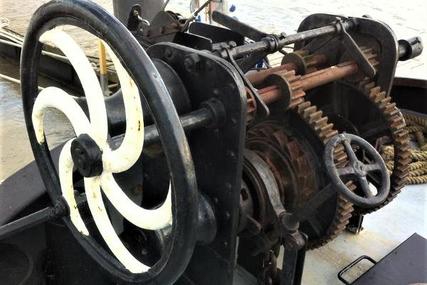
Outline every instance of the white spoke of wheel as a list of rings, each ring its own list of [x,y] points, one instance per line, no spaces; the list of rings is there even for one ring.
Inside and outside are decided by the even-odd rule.
[[[126,248],[115,231],[112,225],[102,199],[100,188],[100,177],[94,177],[92,178],[85,178],[85,186],[88,204],[94,220],[98,229],[106,243],[116,258],[132,273],[140,273],[148,271],[150,267],[145,265],[136,259]]]
[[[64,146],[61,151],[59,159],[59,175],[62,194],[67,203],[69,207],[70,219],[73,224],[79,232],[85,235],[90,235],[80,215],[75,198],[74,194],[73,179],[73,168],[74,164],[71,155],[71,146],[72,140],[69,140]]]
[[[104,163],[104,170],[115,173],[122,172],[128,170],[138,159],[142,151],[144,139],[144,129],[143,112],[138,88],[135,83],[124,68],[114,53],[108,45],[105,42],[104,45],[114,64],[120,83],[124,103],[126,118],[126,130],[124,138],[119,148],[111,152],[106,152],[103,159]]]
[[[122,190],[115,180],[112,173],[126,172],[137,161],[142,152],[144,140],[144,129],[143,112],[138,87],[123,67],[120,61],[107,45],[106,46],[117,72],[122,90],[126,116],[126,132],[122,143],[118,149],[112,151],[107,144],[108,128],[107,116],[103,93],[96,75],[89,61],[80,47],[70,36],[63,31],[54,29],[44,33],[39,39],[44,42],[48,42],[59,48],[70,61],[80,79],[87,101],[90,120],[74,99],[63,90],[55,87],[48,87],[40,92],[33,107],[32,119],[38,143],[44,143],[44,115],[47,108],[54,108],[62,112],[71,123],[77,136],[85,132],[93,139],[102,151],[103,167],[103,173],[99,176],[84,179],[86,198],[91,213],[99,232],[114,256],[131,272],[136,273],[145,272],[151,268],[145,265],[136,259],[126,248],[115,231],[103,202],[101,189],[117,210],[130,222],[141,228],[152,230],[162,229],[172,224],[171,184],[169,188],[166,200],[161,206],[155,209],[145,209],[134,203]],[[73,169],[74,165],[71,154],[71,147],[72,139],[64,145],[59,158],[59,176],[62,194],[70,209],[70,217],[71,221],[78,231],[85,235],[90,235],[79,212],[74,194],[73,177]]]
[[[122,190],[115,180],[111,173],[103,173],[101,177],[101,187],[107,197],[124,218],[138,227],[150,230],[156,230],[164,228],[172,224],[171,188],[169,184],[168,194],[166,200],[160,207],[151,210],[145,209],[135,204]]]
[[[91,133],[92,137],[101,149],[105,146],[108,133],[108,129],[106,109],[102,90],[95,72],[81,47],[66,32],[56,29],[52,29],[42,34],[40,38],[41,42],[47,42],[51,43],[63,52],[70,62],[77,74],[82,85],[86,98],[89,111],[92,129]]]
[[[91,129],[90,124],[85,114],[81,108],[71,96],[61,89],[54,87],[47,87],[40,92],[35,101],[32,114],[32,120],[37,140],[40,144],[44,142],[44,115],[47,108],[54,108],[62,112],[68,119],[72,125],[77,136],[83,133],[88,133]]]

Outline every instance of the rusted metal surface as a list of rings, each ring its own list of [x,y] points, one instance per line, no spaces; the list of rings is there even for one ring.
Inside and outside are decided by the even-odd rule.
[[[282,71],[288,71],[295,70],[297,67],[296,63],[292,62],[288,62],[275,67],[259,71],[251,71],[246,74],[249,81],[255,86],[262,83],[268,76]],[[308,55],[306,51],[304,51],[303,56],[304,61],[307,68],[307,73],[315,71],[317,66],[326,63],[326,57],[322,54]]]
[[[409,165],[412,160],[410,148],[410,139],[409,134],[405,128],[406,126],[405,120],[402,114],[395,104],[390,96],[386,96],[384,91],[373,82],[367,79],[366,79],[359,83],[359,87],[362,92],[362,96],[366,96],[378,111],[378,112],[384,120],[388,133],[387,137],[392,141],[394,152],[393,156],[394,166],[391,176],[391,183],[389,196],[383,204],[377,207],[368,210],[358,209],[359,212],[366,213],[375,211],[392,201],[400,192],[405,185],[409,172]],[[382,146],[381,145],[376,147],[378,148]]]
[[[289,83],[291,90],[291,102],[298,99],[300,103],[300,98],[304,96],[303,92],[315,88],[357,73],[359,69],[357,63],[350,61],[340,64],[316,71],[306,75],[302,76],[295,75],[293,71],[288,71],[284,68],[278,70],[273,73],[279,75]],[[266,104],[271,104],[281,99],[283,94],[279,86],[273,85],[259,89],[258,91],[261,97]],[[290,107],[294,107],[296,103],[291,103]]]
[[[333,124],[329,122],[328,117],[324,116],[322,111],[308,101],[305,101],[296,107],[297,114],[307,123],[311,130],[315,132],[317,136],[324,145],[334,136],[338,133]],[[342,196],[338,195],[337,196],[335,211],[335,216],[328,229],[327,234],[316,240],[309,242],[308,246],[311,248],[315,248],[325,244],[337,236],[341,232],[344,230],[350,218],[353,211],[353,207],[351,203],[347,202]],[[335,164],[340,167],[345,166],[348,162],[348,158],[342,146],[336,150],[335,157],[336,157]],[[349,189],[354,191],[356,187],[352,181],[349,181],[347,185]]]
[[[303,90],[306,91],[325,84],[338,80],[356,73],[359,69],[358,65],[354,62],[347,62],[321,70],[317,71],[301,77],[300,83]]]

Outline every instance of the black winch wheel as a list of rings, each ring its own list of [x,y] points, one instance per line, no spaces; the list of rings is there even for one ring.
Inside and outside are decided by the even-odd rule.
[[[358,136],[345,133],[334,136],[326,145],[324,155],[324,160],[328,174],[335,188],[349,201],[354,204],[366,208],[375,207],[384,202],[388,195],[390,190],[390,180],[385,163],[381,156],[370,143]],[[334,162],[336,147],[342,143],[349,159],[349,164],[344,167],[338,168]],[[378,187],[376,193],[373,193],[366,176],[371,172],[375,172],[380,173],[381,177],[380,187]],[[350,177],[357,181],[363,193],[359,194],[352,191],[345,185],[345,177]],[[373,161],[368,163],[364,163],[358,159],[351,145],[355,145],[365,152]]]
[[[65,224],[89,255],[120,282],[152,284],[172,284],[183,273],[191,257],[196,241],[198,195],[193,163],[186,138],[176,111],[161,77],[149,57],[128,30],[115,18],[102,8],[89,1],[77,0],[60,0],[50,2],[40,7],[32,17],[25,39],[21,59],[21,76],[24,111],[27,129],[34,155],[47,190],[53,203],[61,199],[65,200],[69,209],[69,215],[63,218]],[[134,165],[142,153],[144,138],[144,120],[141,99],[146,101],[158,130],[170,173],[169,193],[161,206],[154,209],[144,209],[130,200],[117,183],[113,174],[124,172]],[[83,51],[73,39],[59,27],[65,25],[77,26],[103,40],[116,69],[122,90],[126,116],[126,130],[123,142],[117,149],[111,149],[108,143],[108,132],[107,115],[102,91],[97,77]],[[170,240],[166,245],[159,260],[152,267],[140,261],[128,250],[115,231],[103,201],[103,195],[125,219],[137,227],[148,230],[171,229]],[[60,88],[48,87],[38,92],[38,73],[40,57],[43,43],[48,43],[59,49],[69,60],[79,77],[87,100],[89,119],[73,97]],[[75,130],[76,137],[66,142],[60,154],[58,171],[56,171],[45,136],[43,120],[46,109],[54,108],[65,114]],[[83,175],[87,204],[101,238],[95,238],[88,229],[84,218],[80,214],[74,194],[73,168]]]

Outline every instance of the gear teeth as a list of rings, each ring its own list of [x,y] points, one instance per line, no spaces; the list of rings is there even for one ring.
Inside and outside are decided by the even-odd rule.
[[[373,67],[377,69],[380,63],[375,59],[371,59],[370,62],[373,66]]]
[[[296,106],[296,111],[300,116],[310,127],[317,135],[324,145],[327,141],[338,133],[333,124],[328,122],[328,117],[323,116],[323,112],[310,102],[302,98],[304,101]],[[354,209],[352,204],[345,200],[342,196],[338,195],[337,198],[337,202],[335,216],[328,229],[325,235],[315,240],[308,240],[308,248],[316,248],[325,244],[333,239],[346,228],[346,227]],[[348,163],[348,158],[342,146],[337,148],[335,154],[335,163],[340,166],[343,166]],[[353,182],[349,181],[348,188],[354,191],[356,187]]]
[[[375,87],[370,90],[369,95],[370,97],[374,97],[381,91],[380,87]]]
[[[325,134],[326,136],[326,132],[327,133],[331,130],[333,129],[333,124],[329,124],[331,123],[327,124],[324,126],[320,128],[321,133]]]
[[[304,101],[304,102],[298,105],[298,113],[302,114],[301,113],[302,111],[307,108],[311,106],[311,102],[307,101]]]
[[[314,123],[313,122],[318,120],[322,118],[323,112],[321,111],[317,111],[315,112],[309,116],[309,119],[310,123]]]
[[[375,91],[376,90],[371,90],[375,87],[375,83],[374,82],[371,82],[367,83],[365,86],[364,84],[364,89],[367,91],[372,91],[370,90],[374,91],[369,94],[376,94]]]
[[[315,122],[317,124],[314,124],[314,130],[317,132],[324,126],[328,123],[328,119],[327,117],[323,117],[319,119]]]
[[[303,115],[303,116],[305,119],[309,119],[310,115],[317,111],[317,107],[315,106],[312,106],[308,107],[308,108],[304,110]]]
[[[403,186],[405,186],[409,172],[409,166],[412,160],[410,149],[410,138],[408,133],[405,129],[406,125],[403,115],[389,96],[371,81],[366,78],[358,85],[363,93],[379,110],[386,122],[390,131],[393,142],[392,155],[394,168],[391,173],[391,185],[389,195],[384,203],[376,208],[367,210],[357,208],[356,211],[360,214],[365,214],[370,213],[379,209],[393,200],[398,194]]]

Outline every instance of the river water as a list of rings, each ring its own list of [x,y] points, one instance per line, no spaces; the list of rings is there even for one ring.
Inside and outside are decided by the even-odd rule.
[[[31,149],[27,134],[22,105],[20,86],[19,84],[0,78],[0,181],[2,181],[23,167],[34,159]],[[61,113],[50,110],[45,117],[45,127],[47,139],[49,146],[54,147],[72,137],[73,133],[70,124]],[[7,71],[7,75],[17,78],[18,70],[18,66],[0,57],[0,73]],[[45,79],[42,82],[44,86],[49,86],[49,81]]]

